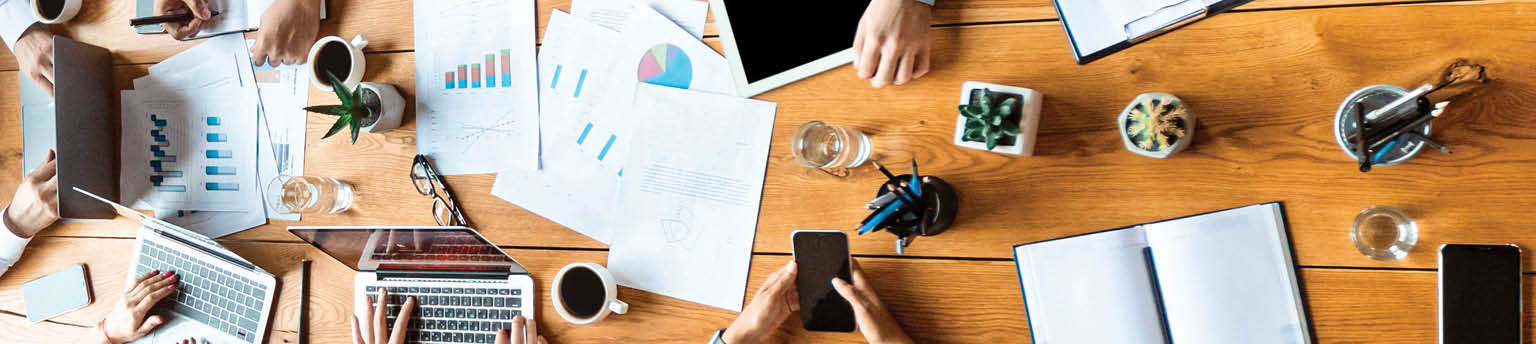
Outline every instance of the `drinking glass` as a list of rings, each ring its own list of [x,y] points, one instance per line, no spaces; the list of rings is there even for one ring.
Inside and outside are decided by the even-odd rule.
[[[797,161],[806,167],[815,168],[850,168],[862,165],[872,155],[872,145],[868,136],[856,129],[831,125],[818,121],[812,121],[799,127],[791,137],[792,151]]]
[[[281,213],[314,214],[324,213],[333,214],[344,212],[350,208],[354,200],[354,193],[351,184],[332,178],[305,176],[280,176],[270,181],[267,187],[266,198],[271,207]]]
[[[1352,225],[1350,237],[1355,247],[1364,255],[1372,259],[1382,261],[1392,261],[1399,260],[1407,256],[1416,243],[1418,231],[1416,223],[1402,210],[1391,206],[1378,205],[1366,209],[1357,215]]]

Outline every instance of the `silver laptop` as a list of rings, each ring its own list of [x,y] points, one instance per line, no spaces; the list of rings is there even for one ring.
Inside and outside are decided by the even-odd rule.
[[[134,273],[125,282],[125,286],[131,287],[136,277],[154,270],[178,272],[178,291],[160,302],[152,312],[169,320],[149,335],[137,341],[144,343],[172,343],[188,338],[200,338],[209,343],[266,343],[265,336],[277,289],[277,282],[274,276],[225,248],[210,238],[169,223],[150,217],[81,189],[74,188],[80,193],[110,205],[119,215],[140,223],[132,261]]]
[[[288,227],[290,232],[357,271],[354,282],[354,314],[362,314],[373,303],[382,288],[388,291],[388,324],[392,327],[406,296],[415,296],[418,305],[406,333],[408,343],[492,343],[498,330],[511,327],[512,317],[519,315],[534,319],[534,284],[527,270],[512,258],[474,230],[466,227],[297,227]]]

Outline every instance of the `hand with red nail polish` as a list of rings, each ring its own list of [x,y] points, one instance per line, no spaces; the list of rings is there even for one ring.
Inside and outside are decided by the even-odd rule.
[[[163,323],[164,319],[157,315],[148,315],[149,310],[161,300],[175,292],[179,276],[173,271],[152,271],[136,278],[134,285],[128,289],[100,324],[102,332],[106,333],[112,343],[126,343],[139,339],[152,332],[155,328]]]

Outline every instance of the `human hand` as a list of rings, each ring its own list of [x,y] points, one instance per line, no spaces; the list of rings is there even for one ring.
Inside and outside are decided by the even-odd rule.
[[[892,83],[900,85],[924,76],[929,70],[931,6],[912,0],[873,0],[868,6],[859,23],[853,45],[854,65],[861,78],[869,80],[873,87],[880,88]]]
[[[175,39],[184,40],[198,33],[207,22],[211,20],[212,14],[207,0],[156,0],[154,13],[158,15],[170,15],[190,13],[194,14],[194,19],[185,23],[178,22],[162,23],[162,27]]]
[[[914,343],[889,312],[873,290],[867,283],[859,263],[855,259],[852,263],[852,270],[853,284],[834,277],[832,283],[836,291],[849,302],[853,309],[857,326],[869,343]]]
[[[55,152],[50,150],[43,163],[28,175],[24,177],[3,217],[4,225],[18,237],[23,238],[29,238],[51,225],[59,219],[59,212]]]
[[[352,317],[353,339],[354,344],[403,344],[406,339],[405,333],[408,327],[410,320],[413,316],[416,305],[416,300],[413,296],[407,298],[401,308],[391,332],[386,339],[387,302],[389,298],[387,290],[380,288],[380,293],[375,303],[368,306],[364,314]]]
[[[766,341],[790,314],[799,310],[798,289],[796,284],[797,268],[792,258],[785,266],[768,277],[753,298],[752,301],[722,335],[724,341],[731,344],[754,343]]]
[[[28,27],[17,40],[16,46],[11,48],[17,60],[21,73],[29,78],[52,97],[54,93],[54,67],[53,63],[54,47],[54,34],[47,30],[41,23]]]
[[[196,338],[189,338],[175,342],[178,344],[207,344],[208,342],[206,339],[200,340]]]
[[[276,0],[263,14],[261,18],[262,27],[256,33],[257,37],[252,49],[252,63],[256,65],[298,65],[306,62],[308,51],[317,38],[322,2],[318,0]]]
[[[503,329],[498,332],[496,337],[493,343],[500,344],[547,344],[545,338],[537,334],[536,323],[534,320],[525,318],[520,315],[513,317],[512,329]],[[519,334],[518,336],[510,336],[511,332]]]
[[[145,316],[155,304],[175,291],[179,276],[173,271],[162,272],[155,270],[138,277],[133,286],[128,289],[123,297],[99,325],[108,338],[113,343],[128,343],[144,337],[165,321],[158,315]]]

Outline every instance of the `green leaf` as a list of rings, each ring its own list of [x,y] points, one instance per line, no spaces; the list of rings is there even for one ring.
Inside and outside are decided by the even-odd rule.
[[[1003,101],[1001,105],[999,105],[998,110],[998,115],[1003,116],[1011,116],[1013,113],[1013,109],[1016,105],[1017,101],[1017,98],[1010,98]]]
[[[334,92],[342,104],[342,106],[353,107],[356,101],[353,96],[345,87],[344,83],[330,71],[326,71],[327,80],[332,87]]]
[[[980,129],[985,127],[985,123],[980,120],[974,119],[968,119],[965,123],[965,127],[967,130],[976,129]]]
[[[1001,126],[1003,123],[1004,117],[1002,116],[992,116],[989,120],[990,126]]]
[[[306,111],[335,116],[342,116],[351,114],[350,108],[340,105],[323,105],[321,106],[312,106],[304,108]]]
[[[991,150],[996,147],[998,138],[994,136],[989,135],[986,139],[987,150]]]
[[[322,139],[331,137],[345,127],[350,121],[350,115],[341,115],[336,122],[328,131],[322,138]]]
[[[1003,124],[1001,128],[1002,133],[1008,136],[1017,136],[1020,130],[1020,128],[1017,122],[1010,121]]]
[[[983,137],[982,134],[982,129],[978,128],[973,129],[969,128],[964,131],[963,140],[968,141],[981,141]]]
[[[360,124],[360,120],[356,120],[350,121],[352,143],[355,144],[358,138],[361,127]]]

